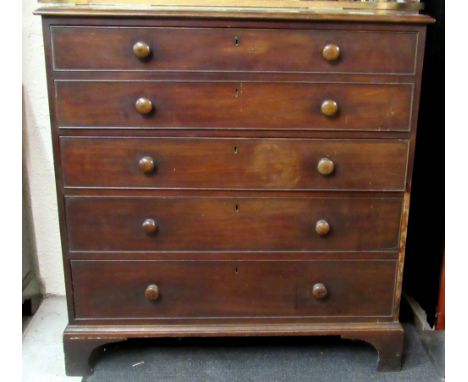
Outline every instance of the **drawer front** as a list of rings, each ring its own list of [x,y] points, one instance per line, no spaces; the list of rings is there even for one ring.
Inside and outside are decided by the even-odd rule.
[[[399,229],[402,200],[396,197],[240,197],[162,197],[89,197],[67,196],[66,201],[66,212],[70,251],[219,251],[223,250],[238,251],[307,251],[340,250],[353,251],[393,249],[398,248]]]
[[[409,142],[401,140],[348,140],[278,139],[223,139],[201,138],[98,138],[60,137],[64,187],[107,187],[197,189],[268,189],[305,190],[404,190]]]
[[[265,72],[309,72],[414,74],[416,58],[417,34],[412,32],[330,30],[309,30],[193,28],[69,27],[62,26],[52,26],[53,66],[55,70],[122,70],[139,71],[143,70],[160,71],[242,71]],[[334,61],[328,61],[322,56],[323,48],[329,44],[333,44],[339,47],[339,58]],[[143,60],[138,58],[133,51],[134,44],[140,42],[146,44],[150,56]]]
[[[238,318],[311,317],[374,316],[387,317],[391,315],[395,274],[395,261],[215,261],[84,261],[76,260],[71,262],[75,315],[79,319],[110,319],[219,318],[234,317]]]
[[[128,82],[56,81],[56,115],[58,125],[62,127],[101,127],[106,128],[121,127],[211,129],[324,130],[382,131],[408,131],[410,126],[413,86],[409,84],[376,84],[281,82],[265,83],[257,82],[184,82],[134,81]],[[140,112],[135,108],[136,101],[143,98],[146,102]],[[323,113],[334,113],[331,117]]]

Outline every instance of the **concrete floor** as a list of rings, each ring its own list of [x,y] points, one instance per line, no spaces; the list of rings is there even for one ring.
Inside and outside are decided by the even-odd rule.
[[[63,331],[67,323],[66,302],[64,297],[49,297],[43,301],[38,310],[32,317],[27,317],[23,318],[23,333],[22,366],[23,382],[78,382],[83,379],[80,377],[65,377],[64,358],[62,344],[62,337]]]
[[[33,317],[23,317],[23,346],[22,369],[24,382],[74,382],[82,381],[82,377],[65,377],[64,360],[62,345],[62,334],[67,322],[66,302],[64,297],[50,297],[45,299]],[[418,379],[412,376],[408,379],[403,378],[405,373],[379,373],[365,376],[365,378],[349,379],[354,381],[375,380],[394,381],[428,381],[428,372],[435,381],[443,381],[443,353],[439,354],[433,352],[430,348],[443,349],[443,332],[435,333],[427,333],[428,339],[420,335],[417,342],[424,344],[425,352],[420,344],[419,356],[415,357],[407,355],[404,369],[409,369],[411,373],[425,374],[424,379]],[[135,351],[141,356],[141,352],[148,347],[138,347],[132,350],[130,346],[127,352],[117,351],[117,357],[124,358],[115,364],[115,355],[108,357],[97,364],[95,374],[89,378],[89,382],[94,381],[128,381],[128,375],[118,368],[131,361]],[[369,347],[364,349],[361,374],[370,370],[375,362],[375,351]],[[320,353],[337,351],[351,354],[356,358],[359,345],[348,345],[358,347],[350,352],[344,344],[335,347],[325,346]],[[153,364],[161,372],[160,355],[147,365]],[[154,358],[163,347],[159,346],[155,350],[151,350],[148,354]],[[143,376],[139,379],[135,374],[133,378],[134,382],[153,380]],[[178,358],[168,353],[169,359],[163,362],[169,364]],[[413,349],[410,353],[414,355],[414,350],[419,348],[413,346],[406,347],[408,351]],[[222,362],[216,367],[225,367],[224,357]],[[155,370],[149,373],[153,376],[160,374]],[[307,346],[304,350],[313,350],[313,346]],[[181,357],[187,362],[191,357]],[[343,357],[348,355],[339,353],[338,356]],[[193,380],[188,373],[188,379],[180,380]],[[172,351],[179,351],[176,346]],[[411,361],[411,357],[415,358],[416,362]],[[323,377],[325,381],[333,380]],[[421,351],[426,354],[421,357]],[[168,381],[164,378],[157,380]],[[350,364],[356,365],[357,361]],[[329,355],[330,359],[334,358]],[[332,366],[331,370],[336,367]]]

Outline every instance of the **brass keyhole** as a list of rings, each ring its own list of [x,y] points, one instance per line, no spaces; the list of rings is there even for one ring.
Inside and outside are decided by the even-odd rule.
[[[233,40],[234,44],[236,47],[240,45],[240,38],[238,36],[234,36]]]
[[[240,209],[239,205],[237,202],[235,205],[235,212],[238,213],[239,213]]]
[[[237,145],[233,146],[233,152],[236,156],[237,155],[239,151],[237,146],[235,146]]]

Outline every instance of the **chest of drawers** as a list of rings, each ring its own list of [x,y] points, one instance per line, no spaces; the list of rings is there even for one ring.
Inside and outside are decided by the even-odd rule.
[[[369,342],[378,350],[380,370],[399,369],[403,347],[403,330],[398,320],[425,33],[427,17],[354,16],[326,17],[223,16],[206,14],[161,15],[156,12],[81,12],[42,10],[52,131],[69,319],[64,336],[67,374],[80,375],[89,372],[89,356],[103,344],[137,337],[337,335]]]

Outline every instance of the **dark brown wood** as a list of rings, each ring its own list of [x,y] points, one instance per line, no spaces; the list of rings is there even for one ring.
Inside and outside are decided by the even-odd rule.
[[[75,336],[71,336],[66,334],[65,332],[63,340],[65,359],[66,374],[70,376],[86,376],[92,373],[94,365],[106,350],[106,346],[111,343],[125,341],[126,337],[118,336],[120,337],[106,335],[95,338],[78,338]]]
[[[326,316],[390,316],[392,308],[393,282],[395,275],[395,261],[308,261],[303,262],[241,261],[157,261],[85,261],[73,260],[72,271],[75,287],[74,292],[77,318],[145,318],[149,320],[161,318],[244,317],[307,316],[321,316],[326,323]],[[148,301],[144,294],[148,284],[159,285],[159,298],[155,301]],[[317,299],[314,285],[321,281],[328,287],[327,299]]]
[[[342,335],[342,338],[356,339],[370,343],[377,351],[378,355],[377,368],[378,371],[397,371],[401,370],[404,340],[404,332],[402,327],[398,327],[393,330],[373,332],[364,332],[356,334],[348,334]]]
[[[295,251],[287,252],[283,251],[279,252],[265,251],[245,252],[223,251],[188,253],[184,251],[156,252],[131,252],[131,260],[185,260],[189,259],[198,260],[263,260],[280,261],[285,260],[294,261],[313,260],[394,260],[398,258],[398,250],[386,250],[382,251],[369,251],[351,252],[337,251],[315,252],[302,252]],[[72,260],[101,260],[104,258],[111,258],[114,260],[128,260],[128,252],[113,252],[112,255],[99,252],[70,252],[67,256],[67,261]]]
[[[70,197],[66,198],[66,209],[69,245],[71,251],[218,251],[222,250],[243,251],[266,251],[270,250],[297,251],[345,250],[352,251],[395,249],[399,246],[399,232],[402,204],[401,198],[384,197],[358,198],[334,197],[311,197],[307,198],[283,197],[157,197]],[[149,217],[158,219],[159,232],[156,236],[147,236],[141,229],[141,222]],[[332,228],[326,238],[315,234],[315,223],[324,218]]]
[[[222,128],[235,129],[311,130],[409,131],[413,88],[412,84],[377,84],[290,82],[286,83],[242,82],[209,82],[111,81],[56,81],[56,115],[58,125],[62,127],[127,127],[135,129],[140,127],[157,128],[217,129]],[[322,101],[330,97],[340,105],[340,113],[333,118],[323,115],[321,111]],[[152,115],[142,115],[135,109],[134,102],[140,97],[150,100]]]
[[[366,140],[228,139],[165,138],[157,139],[100,137],[61,137],[63,176],[65,187],[106,187],[218,189],[357,190],[404,190],[408,150],[408,142],[404,140]]]
[[[359,22],[364,24],[373,22],[394,24],[397,23],[422,24],[422,25],[434,23],[434,19],[427,15],[415,13],[397,13],[390,14],[379,12],[368,12],[364,13],[354,12],[286,12],[255,12],[249,11],[237,12],[231,12],[224,10],[214,10],[201,12],[197,10],[168,10],[160,9],[156,11],[152,11],[149,9],[115,9],[80,7],[73,6],[69,7],[57,7],[41,7],[34,12],[38,15],[49,16],[71,17],[84,16],[92,18],[107,17],[128,17],[137,18],[141,17],[146,18],[150,17],[173,18],[177,20],[186,18],[191,20],[199,18],[203,20],[208,19],[234,20],[238,19],[251,20],[285,20],[302,21],[300,20],[312,21],[343,22],[348,23]]]
[[[289,72],[324,72],[413,74],[415,69],[415,50],[418,36],[414,32],[394,33],[387,31],[364,31],[355,32],[326,30],[285,30],[186,28],[130,28],[53,26],[51,31],[54,52],[53,63],[55,70],[141,70],[188,71],[249,71],[266,72],[270,71]],[[133,55],[132,46],[139,41],[143,41],[154,49],[152,60],[142,62]],[[332,41],[341,47],[340,60],[332,64],[322,58],[323,50]],[[234,37],[238,37],[239,43],[234,42]]]
[[[316,324],[261,324],[227,324],[207,325],[202,323],[187,325],[146,325],[142,326],[130,325],[109,325],[105,326],[75,325],[69,325],[66,329],[64,337],[68,375],[88,375],[91,371],[89,361],[93,364],[98,352],[91,353],[95,346],[101,345],[103,340],[109,343],[123,341],[129,338],[154,337],[189,337],[201,335],[205,337],[222,336],[315,336],[338,335],[346,339],[355,339],[368,342],[378,351],[377,370],[396,371],[401,368],[401,362],[403,338],[403,329],[399,323],[382,323],[376,324],[349,323],[333,324],[322,323]],[[90,352],[92,356],[88,362]]]
[[[43,20],[56,177],[70,323],[66,330],[68,374],[80,374],[88,370],[88,355],[97,344],[134,337],[256,335],[336,335],[368,341],[379,350],[379,367],[397,369],[401,360],[402,332],[398,316],[424,44],[426,16],[301,15],[257,14],[214,12],[203,15],[192,12],[113,11],[113,17],[98,17],[110,11],[82,10],[75,13],[90,17],[62,17],[71,11],[54,9]],[[330,43],[340,47],[338,60],[328,62],[323,56],[323,48]],[[334,117],[323,116],[320,108],[324,100],[334,100],[338,107]],[[135,101],[143,97],[151,101],[151,111],[141,114],[135,108]],[[328,221],[329,233],[322,237],[314,231],[318,220]],[[148,236],[141,223],[152,219],[157,230]],[[150,301],[144,296],[147,291],[158,299]]]

